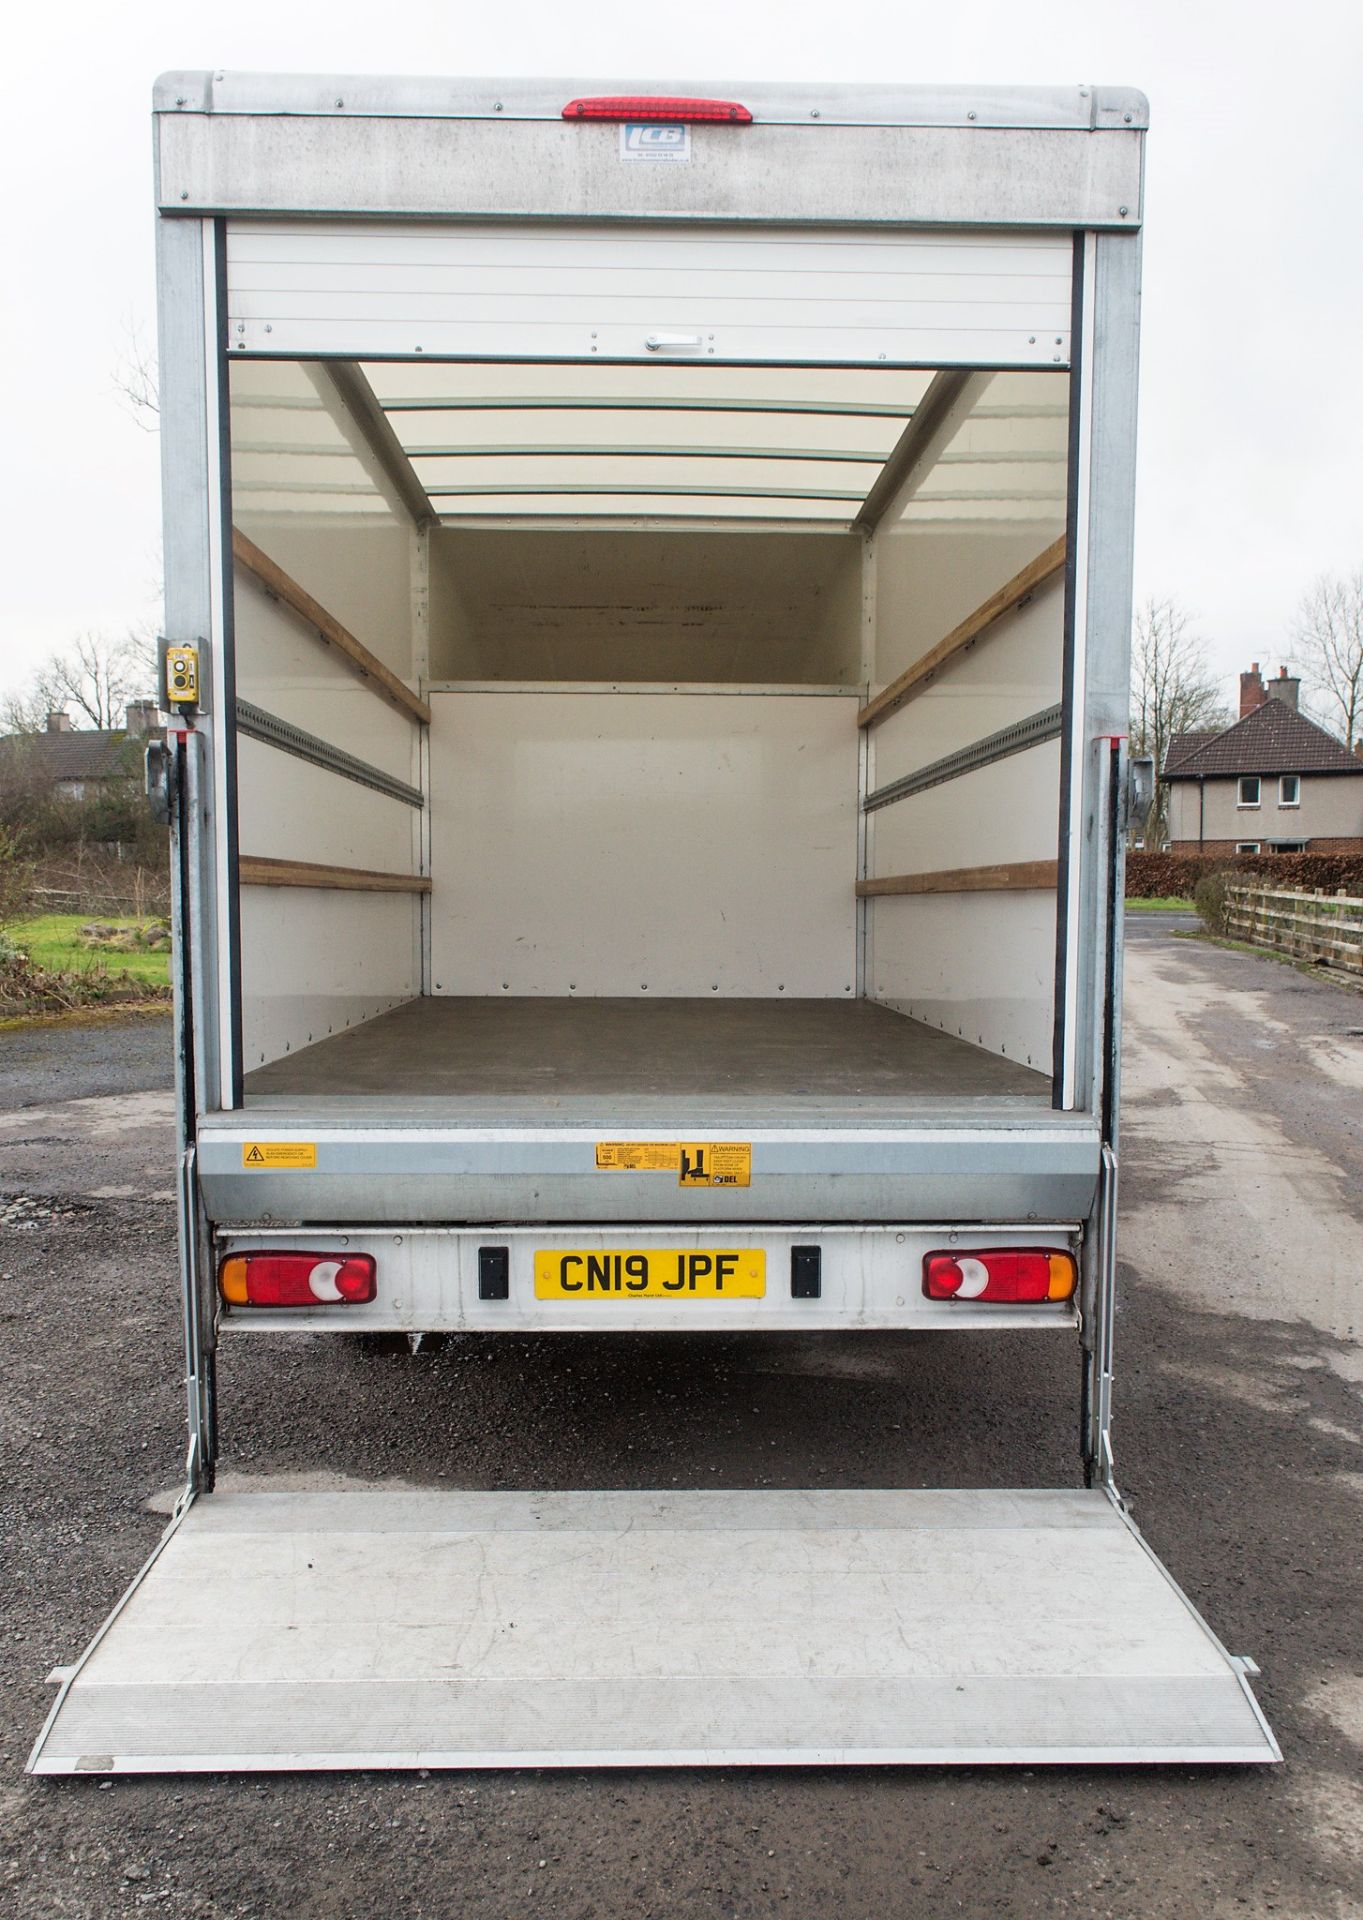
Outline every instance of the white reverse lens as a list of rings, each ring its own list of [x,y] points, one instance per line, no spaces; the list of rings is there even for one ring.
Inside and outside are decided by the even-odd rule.
[[[962,1282],[956,1293],[956,1298],[971,1298],[978,1297],[984,1293],[989,1283],[989,1272],[981,1260],[963,1256],[956,1261],[962,1275]]]
[[[327,1261],[316,1264],[309,1273],[308,1282],[310,1290],[317,1300],[325,1302],[340,1302],[342,1297],[336,1282],[342,1263],[337,1261]]]

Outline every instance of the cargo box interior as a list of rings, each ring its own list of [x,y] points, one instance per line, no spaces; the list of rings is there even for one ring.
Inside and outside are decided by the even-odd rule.
[[[933,370],[260,361],[231,366],[241,1096],[247,1106],[352,1101],[422,1114],[458,1109],[535,1122],[587,1112],[640,1124],[685,1102],[720,1117],[895,1114],[1000,1101],[1050,1107],[1054,1063],[1068,401],[1064,372],[934,374]]]

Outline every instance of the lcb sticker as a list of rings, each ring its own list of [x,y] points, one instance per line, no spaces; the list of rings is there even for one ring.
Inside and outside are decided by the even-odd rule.
[[[623,123],[620,128],[620,160],[660,163],[689,163],[691,156],[690,127],[686,125],[647,123]]]

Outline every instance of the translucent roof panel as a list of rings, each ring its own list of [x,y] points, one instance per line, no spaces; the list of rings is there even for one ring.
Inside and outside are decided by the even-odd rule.
[[[854,517],[930,382],[930,373],[897,369],[796,369],[683,366],[543,365],[407,362],[366,364],[362,371],[434,511],[445,521],[526,516],[818,520],[844,525]]]
[[[321,517],[330,523],[348,517],[370,524],[400,517],[395,499],[359,440],[323,370],[305,363],[259,360],[233,362],[230,367],[231,477],[235,518],[244,526],[257,516]]]
[[[232,479],[237,516],[407,524],[403,509],[455,525],[532,519],[787,522],[845,528],[856,519],[935,376],[926,370],[686,365],[542,364],[411,361],[354,365],[246,360],[231,365]],[[1063,372],[1009,372],[990,375],[982,395],[935,465],[909,480],[901,523],[1063,523],[1066,494],[1069,379]]]
[[[986,522],[1064,523],[1067,498],[1068,436],[1068,376],[1059,372],[993,374],[979,403],[914,491],[900,516],[905,523]]]

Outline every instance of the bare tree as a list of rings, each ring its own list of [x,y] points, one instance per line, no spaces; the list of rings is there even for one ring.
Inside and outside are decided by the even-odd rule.
[[[113,639],[97,634],[82,635],[65,649],[53,653],[31,678],[25,690],[0,702],[0,730],[11,733],[32,733],[44,730],[48,713],[74,711],[75,725],[111,731],[122,726],[128,701],[150,693],[156,683],[155,645],[148,635],[135,632]]]
[[[1219,729],[1231,723],[1206,657],[1205,642],[1194,631],[1190,614],[1172,597],[1149,596],[1136,610],[1133,634],[1131,703],[1131,752],[1153,756],[1157,775],[1162,771],[1171,740],[1179,733]],[[1161,846],[1166,838],[1168,794],[1162,779],[1157,781],[1155,806],[1147,828],[1147,839]]]
[[[1344,575],[1321,574],[1301,598],[1294,623],[1295,650],[1312,690],[1324,724],[1340,734],[1351,750],[1363,734],[1363,569]]]
[[[158,370],[155,352],[148,342],[142,327],[131,319],[124,319],[125,346],[112,376],[115,389],[122,397],[126,410],[143,432],[154,433],[159,431],[159,409]]]

